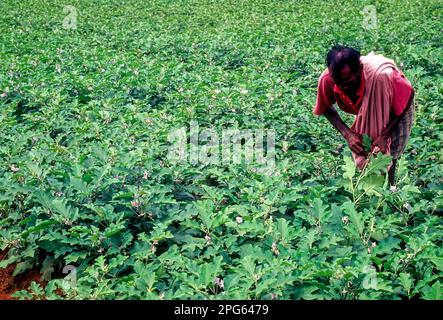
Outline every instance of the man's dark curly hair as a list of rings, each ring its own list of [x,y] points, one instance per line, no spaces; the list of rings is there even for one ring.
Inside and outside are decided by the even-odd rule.
[[[347,64],[353,72],[356,73],[358,72],[360,64],[360,56],[361,56],[359,51],[353,48],[339,45],[334,45],[329,51],[326,58],[326,64],[329,69],[332,70],[332,74],[333,78],[338,79],[340,78],[340,72],[342,68]]]

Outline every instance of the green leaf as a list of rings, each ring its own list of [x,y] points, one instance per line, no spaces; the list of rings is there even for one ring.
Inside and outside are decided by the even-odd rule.
[[[87,183],[81,179],[76,177],[71,177],[70,179],[70,183],[74,189],[75,189],[81,192],[82,193],[87,193],[88,191]]]
[[[327,209],[327,205],[323,205],[323,200],[322,202],[321,198],[316,198],[313,205],[312,212],[313,212],[316,219],[321,223],[323,222],[323,218]]]
[[[441,290],[441,285],[439,280],[432,285],[432,287],[427,286],[422,290],[423,294],[423,298],[427,300],[440,300],[442,299]]]
[[[37,282],[33,281],[32,282],[30,286],[30,289],[33,294],[40,297],[41,296],[45,293],[44,292],[42,288]]]
[[[412,280],[409,274],[407,273],[401,273],[399,276],[400,283],[401,283],[404,289],[408,292],[409,292],[412,286]]]
[[[33,265],[32,261],[28,260],[26,260],[26,261],[18,263],[15,268],[13,272],[13,276],[15,276],[22,273],[27,270],[32,268],[33,266]]]
[[[317,300],[322,299],[324,298],[320,295],[316,294],[313,293],[319,290],[319,288],[315,286],[308,286],[310,287],[305,287],[302,289],[301,298],[305,300]]]
[[[202,283],[203,286],[205,287],[211,284],[213,280],[212,274],[213,275],[211,268],[211,265],[207,263],[206,263],[201,266],[200,272]]]
[[[206,228],[209,230],[212,228],[213,222],[213,218],[212,214],[213,210],[213,206],[212,201],[208,200],[204,200],[202,201],[197,201],[196,204],[198,210],[199,216]]]
[[[34,258],[36,251],[36,246],[33,246],[32,245],[28,246],[24,251],[23,249],[22,256],[23,257]]]
[[[29,300],[33,299],[33,295],[29,292],[26,290],[19,290],[12,294],[11,297],[18,299]]]
[[[434,263],[438,270],[442,272],[443,270],[443,258],[435,257],[436,258],[431,258],[430,261],[432,261]]]
[[[372,145],[372,138],[366,134],[363,134],[363,143],[364,151],[367,153],[369,153],[371,149]]]
[[[67,264],[74,263],[78,262],[79,258],[80,260],[84,260],[88,255],[88,252],[82,251],[78,252],[74,252],[68,255],[64,258],[65,263]]]
[[[112,224],[108,227],[106,228],[105,233],[105,237],[109,238],[117,234],[126,228],[125,227],[125,226],[120,223],[121,224]]]
[[[254,257],[251,256],[247,256],[242,259],[242,264],[245,270],[247,271],[249,275],[253,275],[255,272],[255,261]]]
[[[365,170],[364,175],[367,176],[373,173],[377,174],[379,175],[381,171],[385,171],[392,160],[391,156],[384,155],[382,154],[378,154],[377,156],[373,157],[371,157],[371,159]]]
[[[344,172],[343,177],[348,179],[351,180],[355,175],[356,167],[352,157],[344,157],[345,164],[342,166],[344,170]]]
[[[53,197],[49,194],[46,192],[39,190],[37,190],[34,194],[34,196],[37,202],[44,206],[45,208],[49,209],[51,208],[51,204]]]
[[[54,258],[50,256],[47,256],[43,262],[42,267],[40,271],[41,275],[41,280],[47,281],[51,280],[51,276],[54,271]]]
[[[150,272],[146,274],[145,281],[147,285],[148,290],[152,290],[152,286],[153,287],[156,280],[156,274],[154,272]]]
[[[26,231],[21,234],[22,238],[26,238],[29,234],[37,232],[48,229],[49,228],[53,225],[57,224],[59,222],[52,220],[45,220],[32,227],[29,227]]]
[[[17,255],[13,255],[9,257],[8,258],[1,261],[0,262],[0,269],[3,268],[5,268],[17,261],[20,257]]]
[[[278,223],[277,225],[279,233],[280,233],[282,242],[285,243],[287,239],[288,233],[288,227],[289,225],[287,220],[282,218],[277,219]]]
[[[363,189],[368,195],[371,194],[381,195],[380,193],[375,190],[383,187],[386,178],[379,174],[372,174],[370,175],[365,177],[360,180],[358,187],[359,189]]]
[[[354,203],[347,201],[342,206],[343,210],[349,215],[349,219],[351,224],[356,230],[358,234],[359,235],[363,235],[362,234],[364,230],[364,221],[361,214],[357,212],[355,208]]]
[[[37,163],[27,163],[27,166],[30,171],[32,175],[38,178],[41,178],[42,173],[42,169],[39,167]]]

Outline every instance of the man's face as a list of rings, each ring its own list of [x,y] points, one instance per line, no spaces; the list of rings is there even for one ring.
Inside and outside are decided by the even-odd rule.
[[[346,92],[354,94],[356,93],[359,87],[360,83],[360,77],[361,75],[360,70],[356,73],[352,71],[350,67],[346,65],[341,69],[340,74],[338,79],[333,77],[331,77],[332,81],[338,86],[340,87],[340,89]],[[332,73],[330,69],[330,73],[332,76]]]

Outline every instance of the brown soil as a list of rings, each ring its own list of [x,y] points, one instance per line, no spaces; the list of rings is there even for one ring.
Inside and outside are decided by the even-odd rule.
[[[37,270],[28,270],[21,274],[14,277],[12,274],[15,268],[15,263],[5,268],[0,268],[0,300],[15,300],[11,295],[16,292],[21,290],[25,290],[29,288],[30,284],[34,281],[38,283],[44,287],[46,284],[46,282],[40,280],[40,272]],[[5,251],[0,251],[0,261],[6,258],[7,254],[7,250],[3,250]]]

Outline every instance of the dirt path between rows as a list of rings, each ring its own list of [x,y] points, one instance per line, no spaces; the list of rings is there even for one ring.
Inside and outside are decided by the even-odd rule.
[[[15,263],[5,268],[0,268],[0,300],[12,300],[16,299],[10,296],[17,291],[28,289],[31,283],[34,281],[44,286],[46,283],[40,280],[40,272],[34,269],[26,271],[22,274],[18,275],[14,277],[13,272],[15,268]],[[0,261],[6,259],[8,251],[4,250],[0,252]]]

